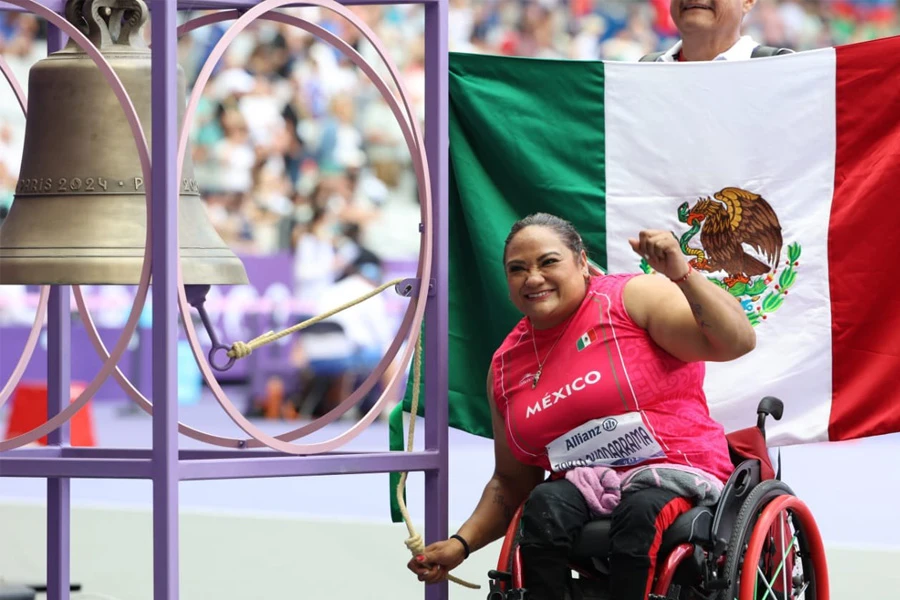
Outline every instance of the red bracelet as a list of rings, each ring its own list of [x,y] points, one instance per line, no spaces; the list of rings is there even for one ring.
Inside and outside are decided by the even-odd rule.
[[[693,271],[693,269],[689,262],[688,265],[688,270],[686,274],[682,277],[676,280],[671,279],[669,280],[678,285],[679,285],[687,280],[687,279]]]

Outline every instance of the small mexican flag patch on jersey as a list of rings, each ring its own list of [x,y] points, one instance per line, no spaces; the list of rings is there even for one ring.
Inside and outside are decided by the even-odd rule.
[[[596,330],[593,328],[586,332],[581,335],[577,342],[577,349],[579,352],[581,351],[597,340],[597,335]]]

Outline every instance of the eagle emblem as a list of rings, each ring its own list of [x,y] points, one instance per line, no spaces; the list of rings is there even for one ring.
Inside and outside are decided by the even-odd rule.
[[[679,209],[679,219],[692,227],[689,238],[694,236],[699,227],[702,250],[696,250],[684,244],[683,250],[693,257],[690,262],[695,269],[708,272],[724,271],[727,275],[723,281],[729,288],[738,283],[750,283],[750,278],[768,273],[776,267],[783,245],[781,225],[771,205],[759,195],[737,188],[726,188],[714,194],[714,199],[707,197],[701,199],[688,209],[688,203],[683,203]],[[760,258],[756,258],[747,251],[751,248],[760,254]]]
[[[740,301],[751,323],[755,326],[780,307],[796,279],[801,249],[799,244],[793,243],[784,248],[782,228],[774,208],[760,195],[737,187],[727,187],[709,197],[702,197],[691,206],[687,201],[678,207],[678,220],[690,227],[678,239],[682,252],[691,259],[689,263],[698,271],[707,273],[709,280],[727,290]],[[645,272],[651,272],[645,260],[640,265]],[[698,235],[700,248],[690,245]]]

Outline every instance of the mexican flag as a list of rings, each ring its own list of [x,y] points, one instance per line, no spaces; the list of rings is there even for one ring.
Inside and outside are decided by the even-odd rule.
[[[589,346],[597,340],[598,336],[595,328],[591,328],[591,329],[581,335],[578,340],[576,345],[579,352],[583,350]]]
[[[492,354],[520,317],[508,299],[502,261],[503,242],[514,220],[536,211],[550,212],[572,221],[584,236],[591,258],[611,272],[649,271],[626,241],[645,228],[672,230],[684,253],[703,274],[733,295],[757,330],[756,350],[733,363],[708,363],[705,388],[712,415],[730,431],[754,425],[758,400],[770,394],[785,401],[784,419],[768,426],[770,446],[851,439],[900,431],[900,120],[900,37],[747,61],[666,64],[551,60],[456,54],[450,58],[450,290],[449,383],[451,425],[482,436],[491,436],[484,382]],[[403,448],[395,433],[392,448]]]

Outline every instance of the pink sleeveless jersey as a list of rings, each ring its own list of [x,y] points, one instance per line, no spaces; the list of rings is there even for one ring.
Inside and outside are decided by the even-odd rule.
[[[705,373],[704,363],[684,363],[658,346],[645,330],[633,323],[622,302],[624,286],[635,275],[609,275],[592,278],[585,300],[572,318],[550,330],[533,330],[527,318],[522,319],[495,353],[492,362],[494,399],[504,419],[509,447],[518,460],[558,474],[578,466],[596,465],[630,469],[637,465],[667,462],[699,468],[725,481],[733,470],[722,425],[711,419],[702,386]],[[534,390],[533,383],[538,367],[534,343],[544,367]]]

